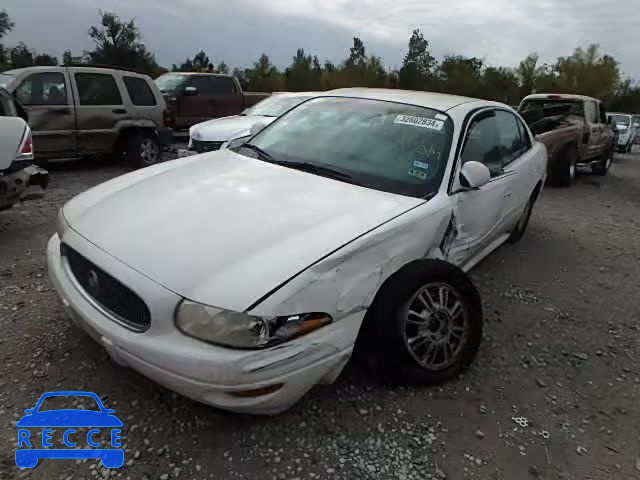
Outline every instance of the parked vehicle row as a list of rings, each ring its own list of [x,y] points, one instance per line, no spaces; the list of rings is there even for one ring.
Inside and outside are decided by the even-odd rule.
[[[0,76],[0,86],[8,90],[27,112],[37,151],[37,159],[72,158],[98,154],[123,156],[134,166],[141,167],[153,164],[160,160],[162,146],[172,142],[172,120],[161,93],[148,76],[121,70],[91,67],[62,67],[31,67],[3,72]]]
[[[113,179],[74,198],[60,210],[57,231],[48,244],[48,265],[52,281],[70,317],[105,347],[113,359],[178,392],[202,402],[234,411],[271,414],[287,409],[315,384],[333,382],[353,353],[384,379],[396,383],[437,383],[456,375],[474,360],[481,340],[483,320],[482,303],[476,289],[465,273],[505,241],[517,242],[523,235],[546,178],[547,152],[516,112],[503,104],[455,96],[398,90],[346,89],[324,93],[295,107],[238,146],[160,164]]]
[[[13,100],[6,90],[0,88],[0,210],[6,210],[18,202],[41,197],[48,184],[49,179],[48,174],[45,170],[34,165],[34,154],[31,130],[25,120],[25,113]]]

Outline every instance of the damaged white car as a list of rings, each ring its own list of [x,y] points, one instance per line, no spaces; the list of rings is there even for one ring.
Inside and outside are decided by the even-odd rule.
[[[50,276],[71,318],[105,347],[113,359],[176,391],[202,402],[233,411],[272,414],[290,407],[315,384],[333,382],[355,350],[387,381],[432,384],[455,376],[474,359],[482,336],[482,307],[478,293],[464,272],[505,241],[521,239],[545,179],[547,152],[513,110],[501,104],[454,96],[397,90],[347,89],[329,92],[294,108],[241,146],[155,165],[108,181],[72,199],[60,211],[57,232],[47,245]]]
[[[0,88],[0,211],[8,209],[17,203],[42,197],[49,181],[49,175],[47,171],[34,164],[34,155],[31,129],[26,122],[26,113],[4,89]]]

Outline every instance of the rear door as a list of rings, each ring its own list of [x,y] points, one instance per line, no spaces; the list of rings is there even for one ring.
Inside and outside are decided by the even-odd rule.
[[[36,155],[46,157],[57,157],[74,154],[76,146],[76,126],[75,110],[70,82],[66,69],[53,69],[49,71],[40,71],[29,74],[20,80],[14,92],[15,99],[22,104],[29,117],[29,123],[32,130]]]
[[[117,135],[117,123],[128,115],[120,89],[113,74],[106,70],[99,70],[88,68],[74,68],[69,71],[73,83],[77,114],[78,147],[79,153],[100,153],[110,151]]]

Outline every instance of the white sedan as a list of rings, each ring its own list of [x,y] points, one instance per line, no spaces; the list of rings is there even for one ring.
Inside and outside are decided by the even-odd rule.
[[[369,89],[346,89],[329,92],[294,108],[239,147],[176,160],[142,169],[106,182],[72,199],[60,210],[57,231],[47,246],[50,276],[71,318],[104,346],[113,359],[174,390],[199,401],[233,411],[273,415],[293,405],[315,384],[333,382],[355,350],[382,378],[395,383],[436,383],[452,377],[471,363],[479,347],[482,330],[482,304],[478,293],[464,272],[504,242],[520,240],[545,180],[547,153],[515,111],[502,104],[434,93]]]
[[[178,149],[178,156],[182,157],[215,150],[241,144],[250,137],[253,129],[259,129],[271,123],[278,117],[294,107],[310,98],[318,95],[322,92],[285,92],[275,93],[238,115],[213,119],[192,126],[189,130],[189,138],[188,149]]]

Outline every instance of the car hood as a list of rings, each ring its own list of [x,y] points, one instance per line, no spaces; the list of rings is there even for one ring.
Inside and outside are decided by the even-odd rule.
[[[226,149],[165,163],[117,178],[76,197],[64,206],[64,214],[72,229],[100,248],[151,279],[184,297],[221,308],[242,311],[282,283],[355,238],[425,201],[361,187],[249,158]]]
[[[17,427],[122,427],[122,423],[117,417],[97,411],[70,409],[60,409],[41,412],[23,416],[16,424]]]
[[[258,116],[242,116],[240,115],[214,119],[193,126],[190,130],[190,135],[194,140],[205,141],[228,141],[237,138],[249,135],[251,127],[255,124],[259,123],[270,124],[276,117]]]

